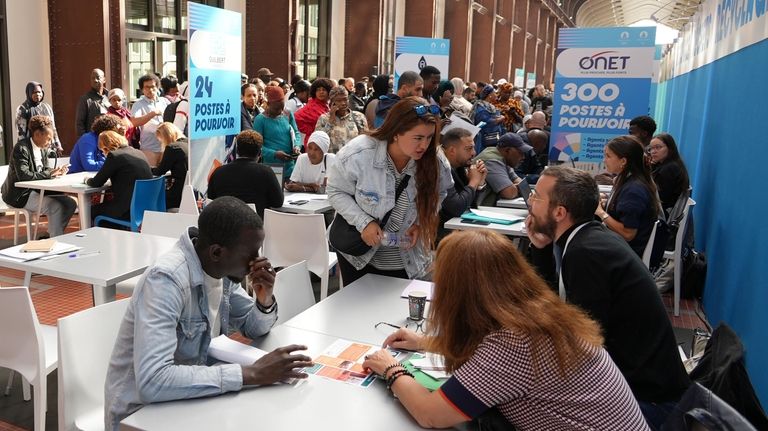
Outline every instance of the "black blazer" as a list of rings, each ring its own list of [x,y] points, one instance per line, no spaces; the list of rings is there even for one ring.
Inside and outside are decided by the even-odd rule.
[[[17,188],[14,184],[18,181],[24,181],[50,179],[52,170],[46,167],[48,163],[48,151],[44,150],[42,156],[42,160],[43,168],[39,172],[34,160],[33,149],[33,143],[30,138],[24,138],[16,143],[11,156],[11,160],[9,164],[8,175],[2,186],[2,197],[5,203],[16,208],[23,208],[27,203],[30,194],[32,190],[27,188]]]
[[[188,154],[189,144],[185,137],[165,147],[159,166],[152,168],[152,173],[156,176],[164,175],[170,170],[170,174],[166,179],[166,206],[168,209],[173,208],[178,208],[180,205],[184,183],[188,170]]]
[[[135,181],[153,178],[152,172],[146,157],[141,151],[129,146],[116,149],[107,155],[104,165],[93,178],[88,179],[87,184],[93,187],[102,187],[107,180],[111,180],[111,189],[115,198],[110,203],[111,215],[124,214],[130,214],[130,207]]]

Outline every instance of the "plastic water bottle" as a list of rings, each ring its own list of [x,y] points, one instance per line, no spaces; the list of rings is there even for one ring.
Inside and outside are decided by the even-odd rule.
[[[411,241],[410,237],[406,235],[401,235],[395,232],[383,232],[381,242],[381,246],[396,247],[404,248],[410,245]]]

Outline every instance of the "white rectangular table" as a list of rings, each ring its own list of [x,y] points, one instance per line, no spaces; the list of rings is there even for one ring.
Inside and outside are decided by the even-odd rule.
[[[313,198],[311,194],[303,193],[298,194],[298,193],[285,192],[284,197],[284,202],[282,207],[275,209],[278,211],[299,214],[320,214],[332,210],[333,208],[328,199],[323,194]],[[292,202],[300,201],[298,200],[307,200],[308,202],[298,205]]]
[[[527,237],[524,221],[519,222],[508,225],[493,223],[486,225],[482,225],[463,223],[461,217],[455,217],[444,223],[445,229],[458,230],[487,229],[495,231],[504,235],[516,237]],[[528,211],[521,209],[514,209],[494,207],[484,207],[482,206],[477,209],[514,215],[524,217],[528,216]]]
[[[145,234],[96,227],[56,237],[58,241],[82,247],[76,254],[85,254],[81,257],[69,257],[69,253],[47,260],[36,260],[21,262],[5,258],[0,255],[0,266],[20,270],[26,272],[24,284],[29,287],[31,273],[46,275],[93,285],[93,297],[95,306],[115,299],[115,284],[140,274],[176,243],[177,239]],[[99,252],[94,254],[84,255],[92,252]]]
[[[296,386],[274,385],[245,390],[214,397],[151,404],[144,407],[121,422],[120,429],[133,431],[170,429],[189,430],[217,430],[221,431],[253,429],[258,430],[333,430],[362,429],[370,431],[417,430],[421,429],[404,408],[387,390],[382,381],[377,381],[367,388],[361,388],[311,375],[308,380]],[[254,343],[259,348],[269,351],[279,347],[294,343],[307,345],[309,357],[316,357],[339,337],[281,325]]]
[[[38,209],[42,206],[45,191],[52,191],[69,194],[73,194],[77,195],[79,217],[80,219],[80,228],[85,229],[90,227],[91,223],[90,206],[90,196],[91,194],[100,192],[109,188],[109,182],[101,187],[91,187],[83,183],[86,177],[92,177],[97,173],[93,172],[80,172],[78,173],[65,175],[55,178],[45,180],[23,181],[16,182],[14,186],[25,188],[35,189],[39,191],[39,202]]]
[[[399,296],[410,280],[368,274],[284,323],[283,325],[370,344],[379,345],[395,330],[391,326],[384,325],[374,328],[379,321],[401,326],[408,324],[408,300]]]

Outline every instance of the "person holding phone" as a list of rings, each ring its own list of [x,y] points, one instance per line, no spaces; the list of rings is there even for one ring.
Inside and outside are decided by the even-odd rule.
[[[54,137],[53,121],[50,117],[42,115],[36,115],[31,117],[28,124],[30,137],[19,140],[14,147],[9,165],[8,175],[2,186],[2,197],[6,204],[15,208],[22,208],[48,216],[48,232],[51,238],[62,234],[77,207],[76,203],[70,196],[45,194],[41,206],[39,200],[39,192],[33,189],[16,187],[16,182],[21,181],[39,180],[55,178],[64,175],[69,171],[67,165],[52,169],[48,165],[48,150]]]
[[[320,116],[314,130],[326,132],[330,138],[330,145],[327,152],[335,154],[348,142],[353,138],[365,131],[368,127],[367,121],[364,114],[349,109],[348,91],[342,86],[337,86],[332,89],[329,94],[330,104],[330,111]]]
[[[292,112],[285,110],[284,91],[279,87],[270,86],[266,88],[267,100],[267,107],[263,114],[255,117],[253,124],[253,130],[259,133],[263,138],[262,154],[264,164],[282,164],[284,177],[289,178],[294,168],[295,158],[300,153],[303,146],[299,138],[298,128]]]
[[[360,233],[362,241],[372,248],[358,256],[338,251],[339,265],[345,285],[369,273],[409,279],[426,276],[429,269],[438,228],[440,203],[452,185],[450,166],[442,154],[437,151],[437,129],[439,108],[418,97],[408,97],[393,105],[381,127],[353,139],[336,155],[336,162],[331,165],[327,191],[329,199],[337,214]],[[398,246],[383,245],[382,240],[393,234],[398,238]]]

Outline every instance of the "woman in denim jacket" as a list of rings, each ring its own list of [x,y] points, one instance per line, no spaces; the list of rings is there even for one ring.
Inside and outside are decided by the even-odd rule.
[[[354,138],[338,152],[335,164],[329,168],[328,194],[331,203],[340,216],[360,231],[363,241],[372,248],[360,257],[338,253],[340,269],[345,286],[369,272],[401,278],[417,278],[425,275],[431,262],[433,246],[439,222],[440,203],[452,185],[450,166],[437,148],[436,138],[438,118],[430,105],[424,99],[409,96],[394,105],[380,128]],[[395,196],[397,187],[404,180],[407,184],[396,203]],[[384,227],[379,223],[391,209],[391,213]]]

